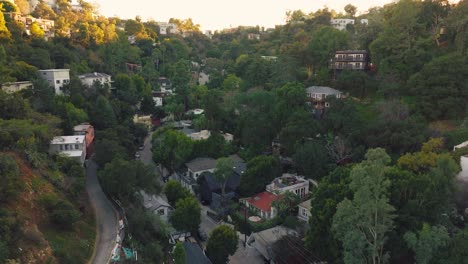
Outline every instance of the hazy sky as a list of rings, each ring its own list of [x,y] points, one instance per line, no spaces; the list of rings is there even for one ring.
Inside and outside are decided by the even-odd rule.
[[[278,0],[206,0],[132,0],[128,1],[116,0],[93,0],[99,7],[100,13],[106,16],[118,16],[122,18],[133,18],[137,15],[141,16],[144,21],[151,18],[157,21],[167,21],[172,17],[181,19],[192,18],[193,21],[201,25],[203,30],[211,29],[212,30],[244,25],[272,27],[277,24],[284,24],[285,20],[285,14],[287,10],[296,10],[300,9],[307,13],[325,7],[341,12],[346,4],[351,3],[358,7],[358,12],[365,12],[369,7],[378,6],[392,2],[392,0]]]

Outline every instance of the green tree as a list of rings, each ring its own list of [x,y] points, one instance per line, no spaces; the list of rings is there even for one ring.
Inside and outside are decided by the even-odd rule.
[[[178,200],[176,204],[176,207],[171,216],[170,220],[174,228],[180,231],[188,231],[195,235],[198,230],[201,222],[201,210],[200,205],[195,197],[189,195],[188,197]]]
[[[43,38],[45,33],[44,32],[40,26],[35,22],[33,22],[30,27],[30,30],[31,34],[34,38],[38,38],[42,39]]]
[[[121,146],[119,142],[115,140],[111,139],[104,138],[102,139],[97,139],[95,143],[95,158],[96,162],[99,166],[104,167],[105,165],[106,164],[110,162],[117,157],[122,158],[126,156],[125,152],[125,148]]]
[[[2,183],[0,186],[0,201],[4,203],[5,202],[13,199],[19,194],[22,185],[20,179],[20,172],[17,164],[15,160],[12,156],[2,153],[0,156],[0,175]]]
[[[53,20],[55,19],[57,15],[55,13],[44,1],[39,1],[31,14],[34,17],[46,19]]]
[[[357,7],[351,4],[347,4],[344,8],[344,10],[347,14],[348,15],[352,18],[354,18],[357,11]]]
[[[388,189],[390,182],[385,176],[386,164],[390,163],[390,158],[383,149],[372,149],[367,152],[365,160],[354,167],[351,173],[351,180],[350,187],[354,194],[352,200],[345,199],[337,205],[337,211],[333,218],[333,222],[332,229],[338,238],[343,244],[345,263],[387,263],[389,259],[389,254],[385,250],[386,234],[393,229],[393,214],[394,208],[388,203]]]
[[[278,216],[284,219],[289,216],[297,215],[297,211],[296,209],[298,205],[301,201],[300,197],[294,193],[290,191],[286,191],[279,200],[273,201],[272,206],[278,210]]]
[[[331,162],[326,149],[322,144],[315,140],[310,140],[312,141],[307,141],[303,144],[299,144],[295,154],[293,155],[293,159],[299,172],[300,173],[308,177],[315,179],[320,179],[327,174],[332,169]]]
[[[239,189],[241,195],[245,197],[250,196],[254,194],[262,191],[265,187],[268,184],[275,178],[280,176],[280,167],[279,161],[275,158],[271,156],[259,156],[254,158],[247,163],[247,167],[246,172],[242,174]]]
[[[189,197],[191,195],[189,191],[181,185],[178,181],[170,180],[166,183],[166,184],[164,188],[164,192],[167,198],[169,203],[173,206],[175,206],[179,200]]]
[[[170,174],[180,167],[190,158],[193,148],[193,142],[184,134],[180,132],[172,130],[168,130],[159,134],[158,133],[154,134],[152,142],[153,159],[156,163],[160,163],[169,170]]]
[[[229,179],[233,174],[234,161],[230,158],[229,157],[225,158],[220,158],[216,160],[216,167],[214,173],[214,178],[221,186],[221,207],[224,207],[225,203],[224,199],[225,195],[225,191],[226,185]]]
[[[5,19],[3,13],[4,8],[2,3],[0,3],[0,11],[2,11],[2,14],[0,14],[0,40],[6,40],[10,39],[11,35],[10,31],[9,30],[6,25]]]
[[[92,121],[93,124],[97,129],[101,129],[110,128],[116,125],[117,122],[115,113],[113,108],[109,101],[104,97],[100,96],[96,98],[96,102],[94,106],[91,110],[91,114],[90,114]]]
[[[236,252],[238,244],[238,236],[234,230],[230,227],[226,225],[222,225],[217,227],[210,233],[209,238],[207,244],[207,254],[212,262],[215,264],[223,264],[228,263],[228,257],[232,255]]]
[[[439,250],[447,245],[449,241],[449,235],[445,227],[439,226],[431,226],[425,223],[420,231],[416,234],[410,231],[405,234],[404,238],[409,247],[414,251],[416,263],[423,264],[432,263],[432,259],[436,256]]]
[[[175,263],[176,264],[186,264],[186,257],[185,250],[182,244],[183,243],[177,242],[176,246],[175,247],[173,255],[174,255]]]

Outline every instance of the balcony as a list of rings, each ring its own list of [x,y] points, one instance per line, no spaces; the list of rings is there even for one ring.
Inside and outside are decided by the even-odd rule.
[[[365,62],[366,60],[364,56],[357,57],[349,56],[338,56],[337,58],[336,56],[334,60],[338,62],[339,61],[346,62],[350,61],[361,62]]]
[[[365,64],[358,65],[348,64],[344,64],[334,63],[336,64],[332,64],[331,67],[338,70],[366,70]]]

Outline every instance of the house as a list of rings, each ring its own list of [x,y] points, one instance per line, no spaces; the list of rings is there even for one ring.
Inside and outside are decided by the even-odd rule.
[[[330,67],[336,71],[349,70],[368,71],[370,67],[370,61],[368,52],[365,50],[344,50],[342,51],[336,51],[334,57],[331,61]]]
[[[158,107],[164,106],[163,105],[163,97],[157,97],[153,96],[152,98],[155,106]]]
[[[278,194],[282,194],[289,191],[298,195],[301,199],[305,197],[309,194],[309,181],[303,178],[305,177],[286,173],[279,177],[274,179],[271,184],[266,186],[266,191]]]
[[[347,19],[341,18],[339,19],[331,19],[330,21],[330,25],[334,28],[340,30],[346,30],[348,24],[349,25],[354,25],[355,23],[355,19]]]
[[[37,25],[41,28],[44,33],[44,39],[48,40],[49,38],[53,38],[55,35],[55,22],[52,20],[37,18],[27,15],[22,15],[21,13],[17,12],[7,12],[3,13],[5,16],[9,16],[11,19],[24,26],[24,30],[27,35],[31,35],[31,28],[33,24]]]
[[[303,202],[298,205],[298,219],[304,221],[308,223],[311,216],[311,199],[310,199]]]
[[[278,212],[276,208],[272,207],[272,203],[277,200],[281,198],[281,196],[267,191],[262,192],[251,197],[245,198],[240,199],[240,202],[244,204],[248,208],[253,211],[257,214],[263,219],[269,220],[275,218]]]
[[[18,92],[22,90],[29,89],[33,89],[33,83],[29,81],[23,81],[21,82],[11,82],[3,83],[1,86],[1,90],[7,93],[14,93]]]
[[[466,141],[462,143],[453,147],[453,151],[457,151],[455,150],[459,149],[463,148],[468,147],[468,141]]]
[[[203,251],[198,244],[194,243],[187,242],[183,242],[182,244],[184,248],[185,252],[186,260],[186,264],[212,264],[212,263],[207,257],[204,253]]]
[[[86,158],[86,141],[84,135],[74,135],[72,136],[58,136],[54,137],[49,146],[49,154],[53,155],[54,154],[64,155],[65,156],[76,159],[79,163],[83,165]]]
[[[208,204],[212,205],[212,203],[222,192],[221,184],[214,178],[213,173],[209,172],[205,172],[200,175],[200,191],[201,199]],[[233,173],[226,183],[225,190],[225,194],[228,199],[235,197],[240,184],[240,180],[241,176],[246,170],[246,165],[245,161],[236,155],[232,155],[228,157],[233,161]],[[215,208],[218,206],[216,204],[211,208]]]
[[[144,208],[158,216],[163,220],[168,223],[170,214],[173,210],[173,209],[166,200],[164,200],[161,196],[151,195],[148,194],[142,190],[139,191],[140,195],[142,199],[143,205]]]
[[[95,136],[94,131],[94,127],[88,123],[83,123],[74,127],[74,135],[83,135],[85,136],[86,148],[86,158],[88,158],[92,155],[94,146],[94,138]]]
[[[297,236],[297,232],[291,229],[281,226],[277,226],[272,228],[264,230],[260,232],[255,232],[251,234],[248,238],[246,243],[247,251],[252,252],[251,254],[256,254],[252,250],[261,254],[268,263],[272,263],[274,255],[273,256],[272,248],[273,244],[285,236]]]
[[[160,87],[160,91],[164,93],[172,93],[172,84],[168,78],[164,77],[160,77],[157,82]]]
[[[159,27],[159,33],[160,35],[177,34],[179,33],[179,31],[176,24],[172,23],[162,22],[157,22],[157,23]]]
[[[95,82],[97,82],[101,84],[102,85],[106,85],[106,84],[110,87],[112,82],[111,77],[112,76],[104,73],[99,73],[95,72],[93,73],[88,73],[81,75],[78,76],[82,84],[88,87],[92,87]]]
[[[250,33],[248,33],[247,38],[250,40],[260,40],[260,34]]]
[[[39,74],[41,78],[45,79],[49,84],[49,86],[53,87],[56,95],[60,95],[63,94],[63,86],[69,83],[70,81],[69,69],[47,69],[45,70],[39,70]]]
[[[210,75],[204,72],[200,72],[198,76],[198,81],[199,85],[206,85],[210,80]]]
[[[204,157],[200,158],[197,158],[185,164],[187,168],[187,172],[186,175],[194,179],[196,181],[201,174],[201,173],[205,172],[209,172],[213,173],[215,169],[216,165],[216,160],[212,158],[209,158]]]
[[[191,139],[196,141],[200,140],[204,140],[208,139],[211,135],[211,132],[208,130],[202,130],[198,132],[194,132],[188,135]]]
[[[177,181],[184,187],[189,190],[192,194],[195,194],[195,191],[198,187],[197,181],[192,177],[191,178],[188,174],[181,171],[177,171],[169,177],[171,179]]]
[[[187,115],[200,115],[204,113],[204,109],[195,108],[197,109],[192,109],[187,111],[186,114]]]
[[[330,106],[326,99],[327,97],[331,96],[335,97],[339,99],[344,97],[342,92],[332,88],[323,86],[312,86],[307,88],[306,87],[306,92],[307,100],[309,105],[313,105],[315,109],[322,109],[327,108]]]

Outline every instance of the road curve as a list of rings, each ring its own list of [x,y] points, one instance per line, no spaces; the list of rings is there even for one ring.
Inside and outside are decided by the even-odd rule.
[[[115,245],[118,228],[118,223],[117,214],[112,206],[111,202],[107,198],[102,190],[102,189],[97,178],[97,166],[95,162],[88,159],[86,169],[87,178],[86,181],[86,188],[90,202],[95,211],[96,227],[96,237],[93,254],[88,264],[104,264],[108,263],[113,249]]]

